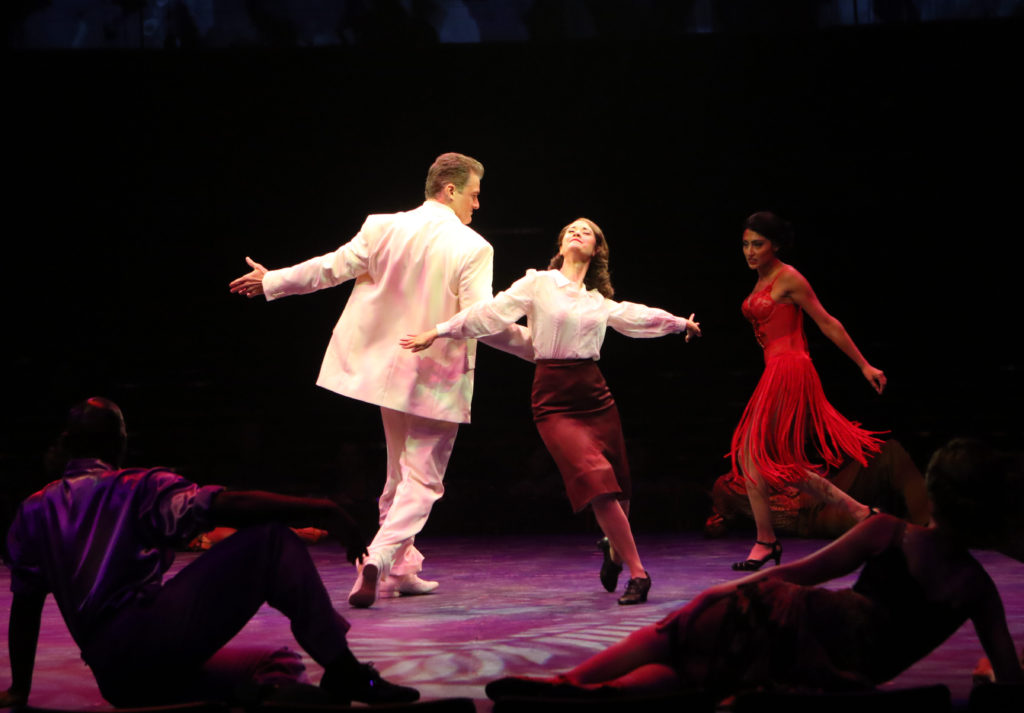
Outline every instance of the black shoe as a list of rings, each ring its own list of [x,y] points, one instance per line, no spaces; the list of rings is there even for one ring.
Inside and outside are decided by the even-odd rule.
[[[419,700],[420,694],[416,689],[391,683],[383,679],[371,663],[358,665],[355,672],[344,680],[326,670],[319,686],[330,693],[333,702],[346,705],[353,700],[372,705],[388,703],[409,703]]]
[[[771,547],[770,552],[761,559],[750,559],[740,562],[736,562],[732,564],[733,571],[757,571],[769,560],[774,559],[777,567],[781,562],[782,548],[781,543],[777,540],[770,542],[764,542],[755,540],[756,544]]]
[[[623,567],[622,563],[615,563],[611,556],[611,546],[607,537],[598,540],[597,544],[598,548],[603,552],[603,560],[600,572],[600,580],[603,587],[609,592],[614,592],[617,588],[617,584],[618,578],[622,571]]]
[[[624,593],[618,600],[618,604],[623,605],[629,605],[643,603],[647,601],[647,596],[651,586],[651,579],[649,574],[645,570],[646,577],[642,578],[632,578],[628,581],[626,589]]]

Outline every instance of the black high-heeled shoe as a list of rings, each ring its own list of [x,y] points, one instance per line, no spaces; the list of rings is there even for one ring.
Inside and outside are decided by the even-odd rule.
[[[732,563],[732,569],[735,571],[757,571],[769,560],[774,559],[777,567],[781,562],[782,548],[781,543],[777,540],[770,542],[754,541],[763,546],[771,547],[771,551],[761,559],[748,559],[744,561]]]
[[[600,580],[603,587],[609,592],[614,592],[617,588],[617,580],[623,569],[622,563],[615,563],[610,554],[611,549],[610,542],[607,537],[598,540],[597,544],[598,548],[603,552],[603,560],[600,571]]]

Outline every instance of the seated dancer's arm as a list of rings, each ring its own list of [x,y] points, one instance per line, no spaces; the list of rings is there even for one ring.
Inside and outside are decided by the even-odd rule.
[[[904,524],[901,520],[889,516],[877,515],[860,523],[833,542],[819,550],[797,561],[757,572],[742,578],[710,587],[695,598],[694,602],[697,609],[712,604],[722,596],[730,594],[740,585],[770,578],[808,586],[821,584],[853,572],[870,557],[882,551],[902,529]]]
[[[969,584],[979,590],[972,603],[970,616],[977,635],[987,656],[996,681],[1003,683],[1024,683],[1024,672],[1009,631],[1002,602],[997,589],[989,576],[982,569],[975,583]]]
[[[885,515],[877,515],[863,521],[826,546],[797,561],[762,571],[741,581],[770,577],[801,585],[818,585],[853,572],[869,558],[884,550],[903,530],[905,523],[900,519]]]
[[[235,491],[224,490],[215,496],[210,511],[211,524],[238,528],[271,522],[277,522],[294,527],[314,526],[325,530],[345,547],[348,560],[354,562],[366,553],[366,539],[358,525],[346,511],[330,499],[292,496],[257,490]]]
[[[31,687],[42,612],[46,594],[16,592],[13,596],[10,614],[8,638],[12,683],[8,690],[0,694],[0,707],[19,706],[26,705]]]

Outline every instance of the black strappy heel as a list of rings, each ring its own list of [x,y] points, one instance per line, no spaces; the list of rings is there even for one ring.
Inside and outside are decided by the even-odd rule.
[[[735,571],[757,571],[770,560],[774,559],[776,566],[781,563],[782,549],[781,543],[777,540],[770,542],[754,541],[763,546],[771,547],[771,551],[761,559],[748,559],[744,561],[732,563],[732,569]]]

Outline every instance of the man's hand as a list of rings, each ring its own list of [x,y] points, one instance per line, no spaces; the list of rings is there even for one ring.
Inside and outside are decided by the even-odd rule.
[[[690,342],[693,337],[701,337],[702,335],[699,322],[694,321],[695,313],[691,313],[690,317],[686,319],[687,323],[685,341]]]
[[[267,273],[267,269],[247,256],[245,260],[248,265],[253,268],[252,271],[232,281],[229,286],[230,292],[243,295],[250,298],[264,294],[262,283],[263,277]]]

